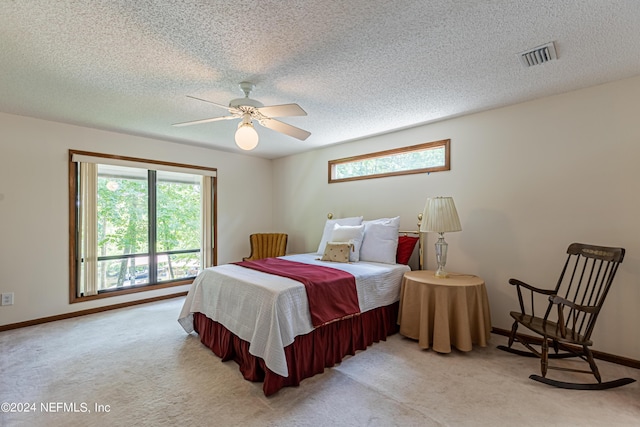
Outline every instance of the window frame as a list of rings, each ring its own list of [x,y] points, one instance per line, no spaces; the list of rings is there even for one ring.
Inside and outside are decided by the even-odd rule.
[[[450,139],[441,140],[399,148],[387,150],[355,156],[328,161],[328,183],[334,183],[379,178],[384,177],[444,171],[450,170]],[[405,170],[354,177],[342,178],[334,178],[332,173],[335,165],[389,156],[399,154],[437,148],[444,147],[445,151],[445,164],[441,166]]]
[[[74,155],[111,159],[118,161],[133,162],[150,165],[159,165],[159,170],[163,170],[163,166],[169,170],[173,168],[196,171],[213,172],[211,187],[212,192],[211,199],[212,203],[211,212],[212,218],[211,231],[213,235],[211,242],[211,265],[217,265],[217,169],[208,167],[124,156],[75,150],[69,150],[68,167],[69,217],[69,302],[74,303],[83,302],[100,299],[185,285],[193,283],[193,278],[175,280],[170,282],[165,282],[128,287],[124,289],[112,290],[88,296],[78,296],[77,293],[79,264],[77,258],[77,252],[79,243],[77,230],[78,222],[77,213],[78,201],[77,196],[79,163],[73,161]]]

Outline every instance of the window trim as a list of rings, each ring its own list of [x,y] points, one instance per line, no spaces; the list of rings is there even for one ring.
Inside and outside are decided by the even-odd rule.
[[[404,147],[355,156],[328,161],[328,183],[334,183],[379,178],[383,177],[436,172],[450,170],[450,139],[441,140]],[[407,170],[354,177],[342,178],[337,179],[332,177],[332,171],[334,166],[340,164],[388,156],[408,152],[437,148],[438,147],[445,147],[445,164],[441,166]]]
[[[109,291],[88,296],[77,296],[78,267],[76,252],[79,244],[76,230],[77,216],[77,206],[76,193],[78,182],[78,162],[74,160],[74,156],[86,156],[96,159],[106,159],[104,163],[113,162],[133,162],[144,167],[161,166],[160,170],[191,170],[191,173],[201,173],[212,177],[212,232],[213,236],[212,245],[212,265],[217,265],[217,169],[214,168],[124,156],[75,150],[70,149],[68,161],[69,223],[69,303],[83,302],[106,298],[191,284],[194,279],[187,279],[161,283],[130,287],[125,289]]]

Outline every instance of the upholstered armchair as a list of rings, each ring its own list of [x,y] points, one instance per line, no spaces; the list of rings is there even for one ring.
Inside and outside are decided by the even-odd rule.
[[[251,252],[249,257],[243,258],[243,261],[249,261],[272,257],[285,256],[287,243],[288,235],[283,233],[258,233],[256,234],[251,234],[250,237]]]

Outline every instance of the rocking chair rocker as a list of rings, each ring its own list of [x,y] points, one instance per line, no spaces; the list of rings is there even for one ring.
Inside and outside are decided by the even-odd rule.
[[[633,378],[623,378],[603,383],[590,348],[592,342],[590,338],[598,316],[618,268],[624,257],[625,249],[572,243],[567,250],[568,256],[561,274],[554,289],[540,289],[516,279],[510,279],[509,284],[516,286],[521,312],[513,311],[509,313],[514,320],[508,342],[508,346],[498,346],[499,349],[524,356],[541,358],[541,375],[530,375],[531,379],[557,387],[569,389],[599,390],[622,386],[634,382]],[[597,383],[576,383],[553,380],[545,377],[548,369],[594,374]],[[583,370],[549,365],[549,359],[560,359],[569,357],[578,357],[587,362],[591,370]],[[543,317],[536,317],[534,307],[534,298],[535,294],[548,296],[549,303]],[[520,324],[540,336],[530,336],[515,334]],[[513,342],[519,342],[530,351],[524,351],[512,348]],[[550,319],[553,306],[557,307],[557,318]],[[530,302],[524,303],[523,292],[530,297]],[[554,353],[549,354],[549,345],[554,349]],[[540,346],[540,351],[532,346]]]

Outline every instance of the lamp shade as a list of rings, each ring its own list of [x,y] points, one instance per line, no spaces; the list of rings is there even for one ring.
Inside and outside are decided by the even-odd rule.
[[[456,208],[452,197],[437,197],[433,198],[428,198],[426,202],[420,227],[420,231],[425,232],[436,232],[440,233],[461,231],[462,229]]]

